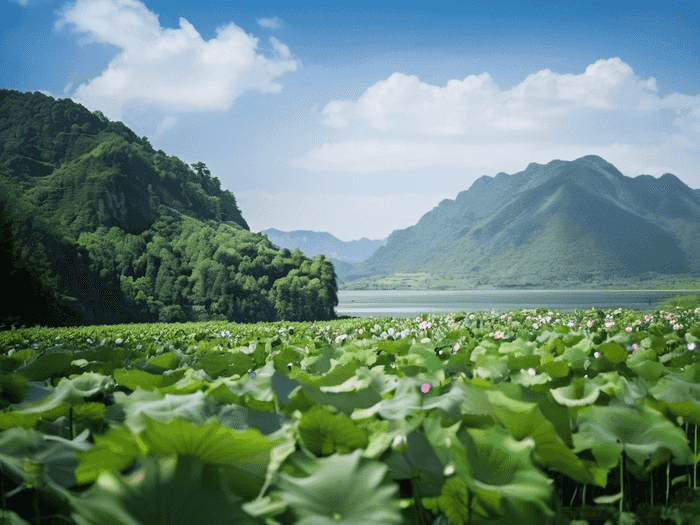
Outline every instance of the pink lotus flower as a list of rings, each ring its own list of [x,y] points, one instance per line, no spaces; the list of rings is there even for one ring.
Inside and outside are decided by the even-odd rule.
[[[421,390],[423,393],[427,393],[430,389],[430,384],[426,383],[421,386]]]
[[[687,346],[688,350],[693,351],[696,347],[695,343],[689,343]]]
[[[589,328],[592,327],[593,323],[593,321],[589,320],[587,321],[587,325]]]
[[[626,332],[632,332],[633,328],[632,330],[632,327],[626,327]]]

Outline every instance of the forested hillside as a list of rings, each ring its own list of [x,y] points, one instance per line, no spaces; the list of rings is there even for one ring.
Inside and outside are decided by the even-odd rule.
[[[247,322],[281,320],[332,319],[337,301],[337,285],[332,263],[322,255],[311,260],[298,251],[277,250],[265,237],[250,232],[233,196],[201,162],[190,166],[174,156],[154,150],[146,138],[139,138],[121,122],[113,122],[67,99],[57,100],[42,94],[0,90],[0,245],[3,274],[18,292],[2,302],[0,322],[6,328],[13,324],[69,325],[74,324],[203,320],[216,319]]]

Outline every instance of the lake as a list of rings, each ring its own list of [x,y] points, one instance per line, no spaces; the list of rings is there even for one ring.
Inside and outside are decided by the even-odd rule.
[[[369,317],[407,317],[427,313],[450,313],[476,311],[487,311],[493,308],[496,312],[520,309],[547,308],[562,310],[601,308],[629,308],[645,310],[654,308],[654,303],[675,295],[698,294],[698,290],[690,291],[666,290],[480,290],[446,291],[379,290],[375,291],[338,291],[339,304],[336,310],[338,316]]]

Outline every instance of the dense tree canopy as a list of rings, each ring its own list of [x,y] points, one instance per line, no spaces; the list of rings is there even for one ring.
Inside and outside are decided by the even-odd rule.
[[[43,94],[0,90],[0,245],[3,269],[26,293],[3,304],[0,324],[63,324],[224,319],[235,321],[331,319],[337,302],[336,276],[331,262],[321,255],[311,260],[299,251],[277,250],[265,237],[250,232],[233,196],[201,161],[190,166],[176,157],[154,150],[146,138],[140,138],[120,122],[111,122],[98,112],[92,113],[68,99],[56,100]]]

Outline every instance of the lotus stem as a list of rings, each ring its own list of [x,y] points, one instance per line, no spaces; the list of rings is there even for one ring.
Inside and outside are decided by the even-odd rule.
[[[622,517],[624,497],[624,445],[623,447],[623,452],[621,456],[620,465],[620,481],[621,485],[620,490],[621,494],[619,506],[619,516],[620,514],[619,520],[622,524]]]
[[[668,505],[670,488],[670,459],[667,465],[667,472],[666,470],[667,476],[667,481],[666,500],[666,505]]]
[[[586,494],[587,484],[584,484],[582,494],[582,508],[585,508],[586,506]]]
[[[695,424],[694,441],[694,475],[693,486],[694,490],[697,490],[697,432],[698,426],[699,425]]]
[[[654,505],[654,485],[653,481],[654,481],[653,475],[650,475],[650,481],[651,489],[650,502],[652,509]]]
[[[467,496],[467,500],[468,520],[468,525],[472,525],[472,521],[471,502],[471,496],[468,486],[466,490]]]
[[[574,493],[572,496],[570,503],[570,507],[573,507],[573,503],[579,487],[579,485],[577,482],[576,487]]]
[[[72,442],[73,438],[73,409],[72,405],[69,409],[69,438]]]

